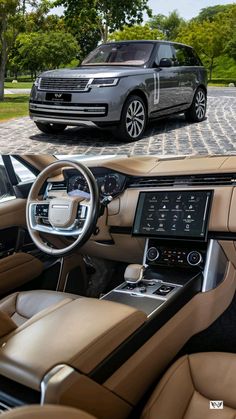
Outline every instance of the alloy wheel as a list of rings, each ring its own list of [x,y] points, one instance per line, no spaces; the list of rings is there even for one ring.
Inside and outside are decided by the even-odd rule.
[[[126,128],[128,133],[131,138],[137,138],[141,134],[144,129],[145,125],[145,111],[143,103],[138,100],[133,100],[130,104],[127,110],[126,119]]]
[[[206,111],[206,98],[204,92],[201,90],[200,89],[197,93],[195,101],[195,108],[197,117],[199,120],[203,119]]]

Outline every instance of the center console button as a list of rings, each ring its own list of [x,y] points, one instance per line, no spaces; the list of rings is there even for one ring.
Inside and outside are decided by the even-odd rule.
[[[140,286],[142,287],[139,287],[138,291],[141,293],[145,293],[147,291],[145,286]]]
[[[151,287],[156,285],[156,282],[147,282],[146,285],[147,287]]]
[[[202,256],[200,252],[196,251],[194,251],[190,252],[187,256],[187,262],[190,264],[188,265],[194,266],[198,266],[202,261]]]
[[[149,261],[154,261],[158,259],[160,254],[157,248],[155,247],[150,247],[147,252],[147,255],[146,256]]]
[[[167,285],[163,285],[152,294],[161,295],[163,295],[164,296],[171,292],[174,288],[173,286]]]

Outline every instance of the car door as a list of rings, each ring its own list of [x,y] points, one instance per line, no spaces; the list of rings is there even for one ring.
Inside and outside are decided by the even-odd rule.
[[[166,43],[161,43],[158,47],[155,61],[155,65],[158,67],[154,69],[154,81],[153,104],[153,114],[169,113],[173,112],[173,109],[177,106],[179,101],[178,92],[179,87],[178,72],[178,68],[174,67],[174,58],[173,51],[170,44]],[[160,64],[162,59],[169,59],[173,64],[171,67],[161,67]]]
[[[178,70],[179,86],[179,93],[181,97],[183,104],[190,104],[192,101],[195,87],[198,83],[198,63],[196,58],[194,55],[192,48],[179,44],[173,44],[172,49],[173,47],[173,53],[175,58],[174,61],[175,68]]]
[[[30,187],[35,175],[13,158],[9,156],[0,156],[0,297],[21,286],[27,282],[41,274],[43,266],[39,261],[38,255],[38,251],[33,244],[27,232],[25,212],[26,208],[26,198]]]

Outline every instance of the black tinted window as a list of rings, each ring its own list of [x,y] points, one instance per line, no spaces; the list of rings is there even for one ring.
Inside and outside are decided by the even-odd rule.
[[[201,65],[200,61],[197,56],[191,48],[180,45],[173,45],[174,50],[175,54],[175,66],[197,66]]]
[[[157,59],[157,63],[159,64],[161,60],[161,59],[166,58],[171,59],[173,61],[174,58],[172,49],[170,45],[168,44],[160,44],[159,49],[158,47]]]

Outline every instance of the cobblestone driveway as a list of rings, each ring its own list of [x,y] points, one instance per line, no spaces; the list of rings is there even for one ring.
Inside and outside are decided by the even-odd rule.
[[[157,154],[161,155],[202,154],[222,154],[227,153],[236,154],[236,88],[229,89],[215,88],[210,88],[208,98],[208,111],[206,120],[198,124],[192,124],[186,123],[182,115],[153,122],[149,125],[144,138],[138,141],[129,143],[122,143],[115,140],[109,132],[84,128],[69,128],[59,136],[46,135],[39,132],[32,121],[27,117],[0,123],[0,153],[34,153],[57,154],[90,154],[94,155],[127,154]]]

